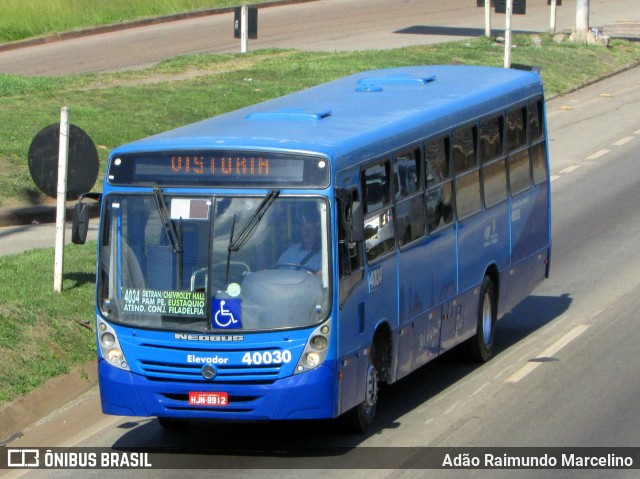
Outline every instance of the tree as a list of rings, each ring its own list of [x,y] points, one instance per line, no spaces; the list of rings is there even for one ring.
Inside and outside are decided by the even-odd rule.
[[[576,18],[575,37],[575,41],[579,41],[585,43],[587,43],[589,35],[589,6],[590,0],[576,0]]]

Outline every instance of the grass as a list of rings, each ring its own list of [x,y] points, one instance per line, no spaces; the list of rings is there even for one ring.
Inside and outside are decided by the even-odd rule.
[[[502,66],[504,48],[483,37],[474,40],[379,51],[339,52],[304,52],[292,50],[255,51],[247,54],[209,55],[189,55],[164,62],[152,68],[138,71],[95,75],[91,74],[60,77],[28,77],[0,75],[0,116],[4,119],[0,131],[0,208],[25,202],[38,203],[48,200],[35,187],[29,175],[27,159],[30,141],[45,126],[59,121],[61,106],[71,107],[71,122],[85,130],[98,146],[102,166],[110,150],[120,144],[258,102],[365,69],[417,64],[458,63]],[[516,37],[512,62],[540,65],[547,95],[562,93],[590,79],[640,60],[640,45],[631,42],[615,41],[611,48],[593,47],[565,43],[558,45],[545,35],[543,48],[532,47],[529,36]]]
[[[59,121],[61,106],[71,107],[71,121],[85,130],[97,143],[103,167],[109,150],[120,144],[362,70],[403,65],[449,63],[502,66],[503,49],[490,40],[479,38],[474,40],[392,50],[326,53],[289,50],[258,51],[245,54],[213,55],[190,55],[169,60],[149,69],[97,75],[79,75],[49,78],[0,75],[0,116],[4,119],[0,131],[0,206],[16,202],[44,201],[29,177],[26,160],[31,138],[46,125]],[[63,293],[52,292],[53,249],[46,249],[0,258],[0,364],[0,403],[10,401],[43,383],[51,377],[68,371],[75,365],[95,356],[93,326],[95,243],[80,247],[68,245]],[[528,36],[516,37],[513,62],[541,65],[547,95],[560,94],[588,81],[640,60],[640,45],[616,40],[610,48],[555,43],[545,35],[542,48],[533,47]]]
[[[241,0],[107,0],[1,0],[0,5],[0,43],[24,39],[53,33],[138,19],[200,10],[234,6],[248,3]],[[251,0],[251,4],[265,3],[270,0]]]
[[[16,255],[0,257],[0,362],[4,365],[0,370],[0,404],[25,394],[51,377],[68,372],[73,366],[95,358],[95,337],[92,328],[95,258],[96,242],[81,246],[68,246],[65,254],[66,272],[63,283],[64,290],[61,294],[53,292],[53,266],[54,250],[50,248],[31,251]]]

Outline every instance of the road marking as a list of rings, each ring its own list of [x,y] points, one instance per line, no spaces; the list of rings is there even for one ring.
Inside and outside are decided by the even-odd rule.
[[[456,401],[451,407],[444,412],[444,415],[447,415],[458,407],[460,403],[460,401]]]
[[[574,171],[579,168],[580,168],[580,165],[572,165],[574,166],[570,166],[564,169],[559,172],[561,175],[566,174],[568,174]]]
[[[594,160],[599,158],[605,155],[611,151],[607,149],[602,149],[591,155],[586,158],[586,160]]]
[[[553,175],[550,177],[550,181],[552,182],[562,177],[559,175]]]
[[[630,136],[626,136],[617,141],[618,142],[613,143],[614,146],[621,146],[634,139],[634,137]]]
[[[590,327],[587,325],[578,325],[538,355],[537,358],[546,358],[551,357],[586,331]],[[504,381],[506,382],[518,382],[538,367],[543,362],[529,362],[518,371]]]
[[[90,427],[85,429],[68,440],[59,444],[58,447],[77,447],[85,440],[103,430],[109,428],[122,419],[122,417],[116,416],[106,416],[105,418],[95,423]]]
[[[634,135],[639,135],[640,137],[640,129],[636,131],[635,130]]]
[[[473,396],[477,395],[480,392],[484,389],[489,386],[489,383],[485,383],[473,392],[472,395]]]

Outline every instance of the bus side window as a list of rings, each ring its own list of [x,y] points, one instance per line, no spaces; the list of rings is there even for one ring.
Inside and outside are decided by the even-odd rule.
[[[520,108],[513,109],[507,112],[506,119],[506,127],[507,144],[509,152],[513,151],[523,146],[527,143],[526,126],[527,125],[526,118],[526,107],[518,107]]]
[[[390,188],[390,167],[389,160],[366,167],[362,174],[362,188],[364,192],[364,211],[367,216],[364,223],[365,249],[367,260],[371,261],[393,250],[395,246],[394,217],[393,210],[390,206],[391,193]]]
[[[534,184],[538,185],[545,182],[548,178],[547,163],[546,159],[547,157],[545,137],[544,111],[542,100],[540,99],[529,104],[529,118],[531,142],[531,158]]]
[[[425,143],[425,164],[426,182],[427,188],[437,185],[450,178],[449,144],[450,142],[448,137],[432,140]]]
[[[480,162],[482,166],[482,180],[485,206],[488,208],[507,198],[508,191],[507,184],[506,165],[504,156],[504,120],[502,116],[499,116],[480,123],[480,134],[479,145]]]
[[[480,169],[475,169],[466,173],[457,176],[455,182],[456,208],[457,215],[459,219],[463,219],[481,211],[482,207],[480,184]]]
[[[363,277],[362,240],[357,241],[351,237],[350,229],[352,229],[355,222],[360,221],[359,227],[362,228],[362,216],[355,213],[354,209],[358,208],[359,196],[356,186],[348,189],[339,189],[336,191],[338,210],[338,249],[340,284],[339,283],[340,306],[342,306],[352,289]]]
[[[368,167],[362,172],[362,187],[364,195],[364,212],[369,213],[390,204],[389,164],[388,160]]]
[[[509,151],[508,163],[509,181],[510,189],[512,196],[530,189],[531,181],[529,151],[527,139],[527,131],[529,123],[527,120],[527,107],[518,107],[507,112],[506,120],[507,132],[507,143]]]
[[[533,171],[533,180],[536,185],[546,182],[548,176],[546,158],[546,145],[544,141],[532,146],[531,151]]]
[[[501,158],[484,165],[482,170],[483,182],[483,186],[485,206],[488,208],[495,205],[503,200],[507,198],[508,191],[507,188],[507,180],[505,158]]]
[[[452,152],[454,165],[454,169],[456,176],[455,180],[456,210],[459,219],[467,217],[479,212],[482,208],[482,204],[480,184],[480,174],[476,161],[477,127],[465,127],[454,131],[452,143]]]
[[[515,153],[510,154],[508,159],[509,177],[509,183],[512,196],[530,189],[531,183],[529,161],[529,149],[525,148]]]
[[[426,142],[424,146],[426,183],[427,187],[425,202],[427,228],[429,233],[452,223],[453,219],[453,200],[452,181],[450,171],[450,141],[448,136],[432,140]]]
[[[425,218],[423,189],[421,177],[422,163],[422,152],[419,147],[396,155],[394,162],[394,168],[396,207],[396,218],[398,242],[400,246],[425,236]]]
[[[365,219],[365,237],[366,257],[369,262],[394,250],[395,244],[394,217],[392,208],[387,208]]]
[[[452,152],[454,167],[454,171],[456,175],[467,171],[473,168],[477,165],[476,156],[477,132],[477,127],[465,127],[454,131],[452,142]]]
[[[542,100],[538,100],[529,104],[529,124],[530,138],[532,143],[544,137],[544,118]]]
[[[400,153],[395,156],[394,163],[394,175],[395,197],[397,201],[407,197],[417,192],[421,191],[422,187],[420,179],[421,153],[421,149],[417,148],[416,149]]]
[[[480,163],[484,164],[497,158],[503,155],[504,122],[502,116],[500,116],[482,122],[480,125],[480,136],[479,140],[480,145],[479,149],[480,157]]]

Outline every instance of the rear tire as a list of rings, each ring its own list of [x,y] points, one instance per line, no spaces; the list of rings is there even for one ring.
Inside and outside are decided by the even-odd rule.
[[[463,346],[463,351],[466,358],[472,361],[482,363],[486,362],[492,358],[494,354],[494,349],[495,331],[497,323],[497,304],[494,284],[489,276],[485,276],[481,287],[477,315],[477,326],[476,335],[465,342]]]
[[[368,431],[374,423],[378,396],[378,390],[379,386],[378,379],[378,371],[376,365],[376,356],[373,344],[369,351],[369,356],[367,370],[365,380],[365,397],[364,401],[346,413],[343,418],[345,428],[348,432],[360,434]]]

